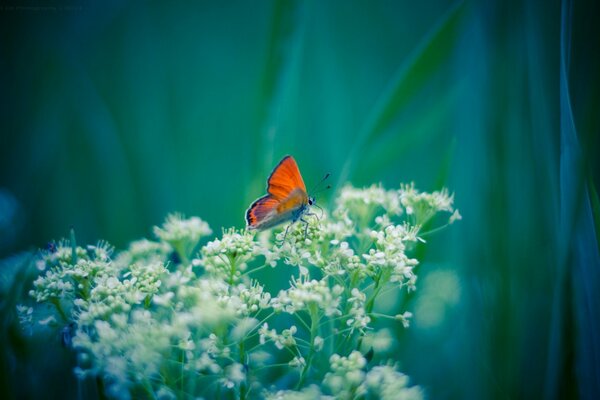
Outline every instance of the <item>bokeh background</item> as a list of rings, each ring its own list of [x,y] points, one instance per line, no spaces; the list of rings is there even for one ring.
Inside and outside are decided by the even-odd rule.
[[[600,398],[600,266],[597,230],[600,225],[600,31],[598,2],[590,0],[538,1],[300,1],[122,2],[1,0],[0,7],[0,256],[2,324],[1,384],[3,397],[81,396],[71,372],[73,358],[54,340],[24,338],[15,324],[14,303],[27,289],[13,259],[64,235],[73,227],[80,243],[106,239],[118,247],[146,235],[172,210],[203,217],[218,233],[221,227],[242,227],[245,207],[263,192],[268,172],[284,154],[294,154],[309,187],[329,171],[334,189],[318,195],[317,202],[326,205],[335,198],[335,189],[347,181],[360,186],[380,182],[389,188],[413,180],[423,191],[449,187],[465,219],[431,238],[420,255],[419,290],[410,306],[416,317],[411,329],[399,334],[398,363],[433,398]]]

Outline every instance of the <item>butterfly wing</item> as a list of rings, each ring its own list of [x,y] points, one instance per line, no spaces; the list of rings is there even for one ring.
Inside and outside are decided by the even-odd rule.
[[[268,179],[267,190],[268,194],[256,200],[246,212],[246,219],[248,227],[254,229],[266,229],[286,221],[295,219],[298,212],[307,204],[308,198],[303,180],[295,160],[290,156],[286,156],[280,161],[271,174]]]
[[[306,194],[306,188],[296,162],[293,157],[288,155],[283,158],[274,169],[268,179],[267,192],[276,198],[282,200],[288,197],[295,190],[299,189]]]
[[[253,202],[249,208],[246,213],[246,220],[248,227],[253,228],[258,228],[261,222],[268,218],[272,213],[276,211],[280,203],[281,202],[269,194],[262,197]]]

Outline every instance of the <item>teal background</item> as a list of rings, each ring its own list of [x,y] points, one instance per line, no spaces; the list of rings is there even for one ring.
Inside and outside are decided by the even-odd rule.
[[[329,204],[341,184],[347,181],[359,186],[379,182],[390,188],[413,180],[422,191],[449,187],[465,219],[433,237],[420,253],[419,288],[411,307],[441,315],[436,325],[417,323],[399,335],[398,361],[402,369],[433,398],[600,398],[600,263],[598,254],[600,143],[600,7],[593,1],[306,1],[278,1],[182,2],[44,2],[2,1],[0,7],[0,255],[3,259],[41,246],[74,228],[80,243],[106,239],[118,247],[145,235],[172,210],[203,217],[217,233],[221,227],[242,227],[245,208],[264,191],[266,176],[284,154],[294,154],[309,187],[330,171],[334,190],[316,195],[320,204]],[[10,293],[27,292],[15,281],[2,287],[2,386],[7,396],[78,395],[69,354],[47,338],[26,342],[16,328]],[[459,281],[445,298],[438,289],[449,282],[426,278],[435,272],[447,272]],[[3,261],[3,273],[9,277],[10,261]]]

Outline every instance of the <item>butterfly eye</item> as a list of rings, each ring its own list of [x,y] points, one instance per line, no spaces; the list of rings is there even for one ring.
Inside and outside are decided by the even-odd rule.
[[[309,197],[308,199],[308,203],[309,205],[313,205],[314,203],[314,199],[313,197]]]

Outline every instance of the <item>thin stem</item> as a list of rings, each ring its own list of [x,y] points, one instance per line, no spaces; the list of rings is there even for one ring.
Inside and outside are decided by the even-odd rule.
[[[372,296],[366,304],[365,309],[366,315],[371,314],[372,310],[374,306],[375,300],[379,294],[383,285],[381,285],[382,276],[382,272],[379,272],[376,277],[375,282],[374,290]],[[357,345],[357,350],[361,351],[360,350],[363,341],[364,333],[361,333]]]
[[[380,318],[384,318],[394,320],[398,320],[394,317],[396,316],[392,316],[380,313],[373,312],[367,315],[372,316],[374,316]]]
[[[308,331],[310,332],[311,331],[311,327],[301,318],[299,314],[295,313],[293,315],[298,319],[307,330]]]
[[[335,336],[340,335],[353,330],[356,329],[353,327],[349,327],[331,334],[325,338],[325,340]],[[345,340],[348,336],[352,336],[351,335],[347,335],[345,338]]]
[[[250,274],[261,270],[266,268],[270,266],[271,265],[265,264],[263,266],[247,271],[246,272],[242,274],[242,276],[246,276]]]
[[[289,367],[289,363],[276,363],[278,364],[265,365],[254,369],[255,371],[259,371],[267,368],[282,367]]]
[[[426,232],[422,233],[419,234],[419,237],[421,237],[429,235],[439,231],[449,226],[450,224],[451,223],[447,223],[441,226],[430,230]]]

